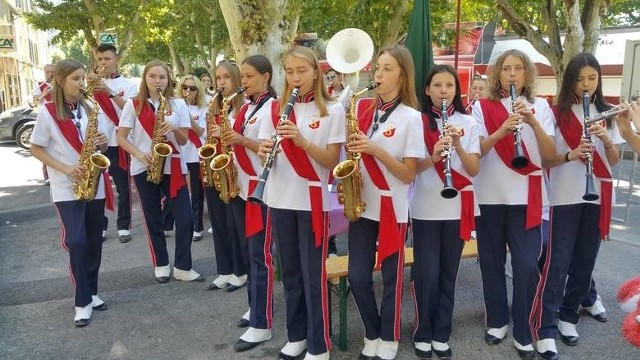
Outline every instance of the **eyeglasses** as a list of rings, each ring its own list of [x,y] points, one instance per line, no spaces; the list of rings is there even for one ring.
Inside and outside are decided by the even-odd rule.
[[[182,90],[187,90],[194,91],[198,90],[196,86],[192,86],[182,85]]]

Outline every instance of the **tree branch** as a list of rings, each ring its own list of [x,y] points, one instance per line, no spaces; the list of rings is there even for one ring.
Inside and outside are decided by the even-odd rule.
[[[584,40],[582,46],[582,51],[594,53],[598,44],[598,40],[601,28],[601,18],[606,15],[609,5],[609,0],[585,0],[580,19],[582,27],[584,30]]]
[[[140,19],[142,10],[146,4],[146,0],[140,0],[139,5],[135,12],[131,21],[131,26],[128,26],[125,34],[123,38],[124,38],[119,48],[119,57],[118,62],[120,62],[124,59],[130,48],[133,38],[134,29],[136,28],[138,23]]]
[[[398,36],[402,22],[401,20],[407,9],[408,0],[396,0],[393,12],[393,16],[388,21],[384,38],[381,48],[384,48],[395,45],[398,39]]]

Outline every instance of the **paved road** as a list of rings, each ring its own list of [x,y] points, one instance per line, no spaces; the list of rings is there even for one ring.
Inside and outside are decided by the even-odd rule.
[[[163,285],[155,283],[137,199],[134,205],[133,242],[120,244],[112,224],[104,249],[100,283],[100,296],[110,304],[109,311],[94,314],[91,325],[83,329],[77,329],[72,325],[73,309],[72,289],[67,270],[68,255],[60,248],[59,224],[48,198],[48,187],[40,185],[40,165],[26,154],[9,145],[0,145],[0,168],[12,170],[0,176],[0,359],[275,359],[280,348],[286,341],[284,318],[285,309],[281,284],[277,283],[274,290],[274,327],[272,340],[247,353],[238,354],[233,351],[232,344],[242,332],[234,324],[246,309],[246,293],[244,289],[233,293],[204,291],[204,283],[183,283],[175,281]],[[624,342],[618,331],[624,315],[616,304],[615,294],[620,283],[640,273],[640,241],[637,236],[640,231],[640,212],[635,205],[630,208],[630,221],[625,224],[617,224],[610,241],[603,244],[595,273],[598,288],[609,311],[610,322],[602,324],[585,316],[579,325],[580,344],[572,348],[558,344],[562,359],[640,359],[640,351]],[[480,273],[475,259],[467,259],[462,262],[457,288],[452,338],[450,342],[456,358],[518,359],[510,340],[489,348],[483,341],[483,310]],[[413,329],[413,302],[409,286],[409,269],[406,269],[402,315],[402,337],[398,359],[413,359],[411,336]],[[335,347],[331,359],[356,359],[362,342],[363,330],[353,302],[349,300],[348,310],[350,349],[343,353]],[[216,275],[211,236],[193,245],[194,268],[211,279]],[[376,273],[375,282],[379,295],[381,279]],[[338,248],[344,252],[345,244],[342,238]],[[335,306],[332,312],[336,317],[338,310]]]

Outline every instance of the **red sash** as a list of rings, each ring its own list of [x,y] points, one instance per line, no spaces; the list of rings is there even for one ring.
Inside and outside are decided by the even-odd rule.
[[[194,130],[190,129],[188,131],[188,139],[194,144],[197,149],[201,147],[203,145],[201,140],[199,136],[196,134]]]
[[[374,157],[368,154],[362,154],[361,158],[365,167],[373,182],[380,192],[380,212],[379,216],[380,220],[378,239],[379,242],[377,263],[376,266],[380,266],[385,259],[399,251],[403,248],[404,244],[393,205],[392,196],[389,186],[381,170]],[[358,105],[357,114],[360,129],[366,134],[373,123],[373,112],[375,109],[372,105],[374,99],[361,99]]]
[[[542,176],[532,174],[541,169],[530,160],[528,166],[518,169],[511,166],[511,161],[515,154],[515,136],[511,132],[495,144],[494,148],[505,165],[512,170],[528,178],[528,197],[526,213],[526,224],[525,229],[528,230],[542,224]],[[507,119],[509,115],[506,109],[500,101],[493,101],[486,99],[479,100],[483,113],[484,123],[490,135],[499,129],[503,122]],[[525,158],[530,159],[527,149],[523,140],[522,145]]]
[[[81,154],[83,144],[79,136],[78,129],[73,121],[69,118],[59,119],[56,113],[55,105],[52,101],[45,104],[46,107],[63,136],[75,151],[79,154]],[[114,211],[114,195],[108,171],[109,170],[103,171],[103,177],[105,188],[105,205],[108,210]]]
[[[288,139],[283,139],[280,143],[284,154],[286,155],[297,175],[308,180],[309,191],[311,210],[312,227],[315,239],[315,246],[318,247],[322,245],[323,233],[324,229],[323,222],[323,214],[322,183],[312,166],[310,159],[306,152],[294,144],[292,140]],[[271,110],[273,124],[276,128],[279,121],[279,101],[273,101]],[[292,110],[289,117],[289,121],[296,124],[295,112]]]
[[[102,92],[94,92],[94,98],[109,119],[113,122],[116,127],[119,126],[119,119],[115,108],[113,102],[106,93]],[[124,149],[118,147],[119,165],[123,170],[127,171],[129,166],[129,160],[128,155]]]
[[[474,194],[473,190],[467,190],[463,191],[464,188],[472,184],[468,178],[451,168],[451,173],[453,181],[453,186],[459,191],[461,198],[460,231],[460,238],[468,242],[471,237],[471,233],[475,228],[474,205]],[[437,129],[431,130],[429,126],[429,117],[423,113],[422,117],[424,128],[424,138],[425,144],[430,154],[433,154],[435,145],[439,139],[441,132]],[[438,175],[444,184],[444,165],[443,160],[433,164]]]
[[[180,153],[171,141],[165,141],[172,149],[172,153],[170,163],[170,197],[175,198],[179,190],[186,185],[185,179],[181,171],[180,157],[175,155]],[[146,100],[145,102],[139,115],[138,114],[138,119],[141,125],[150,138],[153,138],[153,135],[155,123],[155,114],[148,102]],[[138,107],[139,100],[134,97],[133,102],[134,108]]]
[[[258,233],[264,229],[264,223],[260,206],[247,201],[245,205],[245,235],[248,238]],[[249,176],[248,194],[252,194],[258,182],[257,173],[253,167],[245,147],[241,145],[234,145],[234,152],[240,168],[244,172]],[[242,106],[234,124],[233,130],[242,135],[242,128],[248,108],[249,103],[247,103]]]
[[[612,176],[607,167],[602,156],[594,149],[593,156],[593,174],[600,179],[601,189],[601,201],[599,221],[600,234],[600,238],[604,240],[609,233],[610,227],[612,207],[612,196],[613,192],[612,183]],[[578,147],[583,135],[583,128],[582,123],[575,115],[572,111],[560,114],[557,107],[553,107],[553,112],[558,124],[558,127],[565,141],[571,150]],[[581,158],[582,163],[586,163],[586,159]]]
[[[39,88],[42,94],[43,93],[44,93],[46,89],[50,86],[51,86],[48,82],[44,81],[46,82],[39,82]],[[51,102],[52,100],[52,94],[50,93],[43,98],[48,102]],[[54,117],[55,119],[55,116]]]

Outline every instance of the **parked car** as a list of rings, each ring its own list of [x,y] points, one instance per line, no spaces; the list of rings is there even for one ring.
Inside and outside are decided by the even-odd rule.
[[[7,140],[14,141],[21,147],[25,149],[30,149],[30,138],[37,115],[37,108],[32,108],[28,106],[21,106],[19,107],[12,108],[0,113],[0,141]]]

